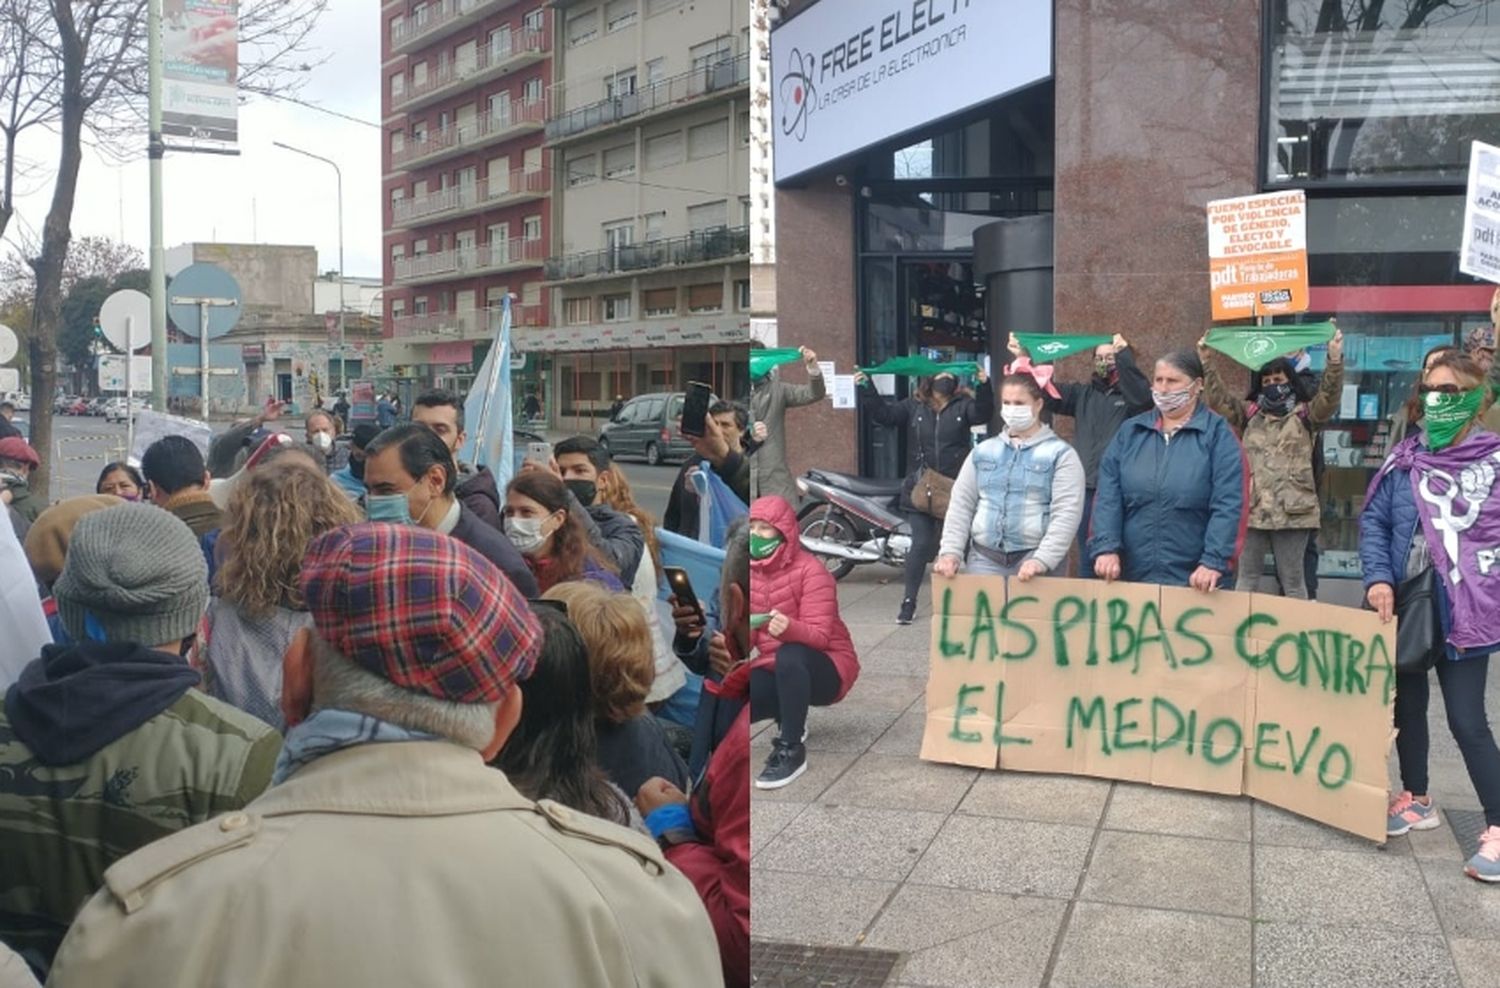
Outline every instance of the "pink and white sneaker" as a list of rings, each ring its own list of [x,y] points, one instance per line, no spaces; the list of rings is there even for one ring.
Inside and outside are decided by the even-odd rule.
[[[1470,858],[1464,869],[1466,875],[1477,880],[1491,883],[1500,882],[1500,826],[1490,826],[1480,835],[1478,852]]]
[[[1412,830],[1429,830],[1438,827],[1441,822],[1434,803],[1430,801],[1425,804],[1418,802],[1410,791],[1403,791],[1389,804],[1387,831],[1388,837],[1402,836]]]

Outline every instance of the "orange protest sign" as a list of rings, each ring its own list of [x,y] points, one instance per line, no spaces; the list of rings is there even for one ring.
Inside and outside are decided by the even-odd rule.
[[[1212,316],[1215,321],[1307,311],[1309,305],[1306,241],[1306,198],[1301,190],[1210,201],[1207,206]]]

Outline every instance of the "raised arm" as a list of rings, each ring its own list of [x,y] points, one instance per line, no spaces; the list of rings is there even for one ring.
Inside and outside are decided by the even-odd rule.
[[[1341,332],[1337,331],[1328,346],[1328,360],[1317,392],[1308,406],[1308,419],[1311,424],[1320,425],[1328,421],[1339,407],[1342,391],[1344,366],[1342,349],[1343,343]]]
[[[1209,357],[1208,349],[1200,339],[1199,354],[1204,366],[1205,377],[1204,398],[1211,409],[1226,419],[1237,433],[1242,431],[1246,423],[1246,405],[1244,401],[1230,393]]]
[[[1138,365],[1133,348],[1121,334],[1115,334],[1115,357],[1119,387],[1126,400],[1128,413],[1134,415],[1150,410],[1153,406],[1150,381]]]
[[[821,401],[826,395],[826,384],[815,352],[803,346],[801,353],[805,368],[809,378],[809,383],[805,385],[794,385],[779,381],[777,383],[782,389],[784,407],[800,407]]]

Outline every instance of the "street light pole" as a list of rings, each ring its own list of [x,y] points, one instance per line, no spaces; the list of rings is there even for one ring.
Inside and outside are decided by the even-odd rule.
[[[162,138],[162,73],[161,22],[162,0],[148,0],[147,15],[148,55],[148,147],[149,169],[149,244],[150,332],[152,371],[151,405],[158,412],[166,411],[168,364],[165,265],[163,230],[162,158],[165,150]]]
[[[275,140],[273,145],[331,165],[336,175],[337,203],[339,292],[339,390],[347,390],[346,364],[345,281],[344,258],[342,177],[340,168],[333,160]]]

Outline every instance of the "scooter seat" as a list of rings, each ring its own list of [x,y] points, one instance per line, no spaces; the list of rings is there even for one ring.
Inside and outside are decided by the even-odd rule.
[[[871,498],[892,497],[900,493],[903,481],[899,479],[868,479],[825,470],[808,470],[807,476],[821,483],[844,490],[852,494]]]

